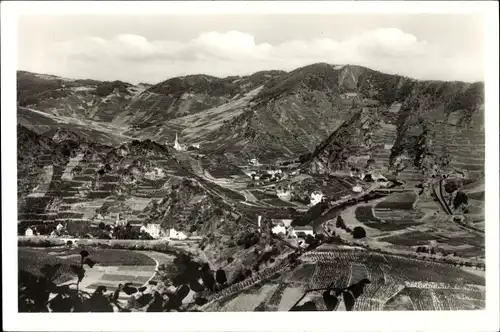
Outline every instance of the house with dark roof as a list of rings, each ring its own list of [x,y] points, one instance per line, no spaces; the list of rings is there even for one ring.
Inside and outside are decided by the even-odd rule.
[[[309,225],[305,225],[307,226],[295,226],[293,229],[293,230],[297,237],[304,237],[308,235],[314,236],[316,232],[315,231],[313,227]]]

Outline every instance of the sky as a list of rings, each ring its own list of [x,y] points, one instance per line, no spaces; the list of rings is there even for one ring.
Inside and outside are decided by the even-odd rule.
[[[470,82],[483,80],[484,35],[482,16],[462,14],[401,14],[255,15],[232,14],[228,15],[145,15],[129,16],[121,15],[39,16],[20,16],[18,30],[18,69],[73,78],[90,78],[100,80],[120,80],[133,83],[157,83],[172,77],[193,74],[206,74],[220,77],[249,74],[262,70],[280,69],[289,71],[305,65],[319,62],[360,65],[384,72],[429,80],[457,80]]]

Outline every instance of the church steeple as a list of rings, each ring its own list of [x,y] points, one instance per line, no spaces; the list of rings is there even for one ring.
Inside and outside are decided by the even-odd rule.
[[[176,132],[176,135],[174,143],[174,149],[176,149],[178,151],[182,151],[184,150],[182,145],[178,142],[178,135]]]

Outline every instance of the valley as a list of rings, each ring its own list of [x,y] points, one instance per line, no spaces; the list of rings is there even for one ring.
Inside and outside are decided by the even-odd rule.
[[[83,278],[81,289],[92,294],[102,285],[111,293],[118,289],[120,302],[113,310],[151,311],[414,310],[472,310],[485,308],[484,100],[482,83],[423,81],[378,72],[361,66],[337,66],[321,63],[286,72],[278,71],[259,72],[249,76],[218,78],[202,74],[169,79],[154,86],[136,85],[118,81],[75,80],[18,71],[17,150],[19,268],[36,276],[43,272],[44,264],[61,264],[63,272],[56,283],[74,283],[77,278],[66,265],[78,264],[79,250],[87,250],[96,263]],[[138,288],[125,297],[118,284]]]

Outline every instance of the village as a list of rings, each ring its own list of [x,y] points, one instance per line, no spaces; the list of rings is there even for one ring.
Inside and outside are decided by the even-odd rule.
[[[68,237],[77,238],[79,237],[89,239],[95,238],[102,239],[124,239],[155,240],[159,239],[174,240],[199,239],[197,236],[187,236],[184,232],[175,230],[174,228],[166,229],[162,228],[159,223],[149,223],[145,222],[141,224],[132,224],[125,219],[121,219],[118,212],[114,223],[106,223],[102,221],[98,223],[90,223],[82,221],[77,222],[81,225],[76,226],[70,221],[61,221],[55,226],[46,224],[27,227],[22,234],[26,237],[41,236],[68,238]],[[95,220],[103,220],[102,216],[98,215]],[[82,227],[81,223],[86,223],[88,227]]]

